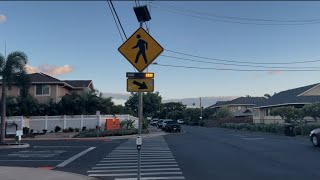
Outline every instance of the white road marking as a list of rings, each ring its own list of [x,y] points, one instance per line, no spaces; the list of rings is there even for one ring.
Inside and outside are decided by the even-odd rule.
[[[176,160],[171,158],[169,159],[153,159],[141,160],[141,162],[147,162],[151,161],[149,162],[162,161],[174,161]],[[113,160],[109,161],[107,160],[103,160],[99,162],[108,162],[112,163],[121,162],[134,162],[138,160]]]
[[[128,168],[135,168],[138,166],[116,166],[108,167],[110,166],[106,166],[102,167],[94,167],[91,169],[113,169]],[[141,166],[141,168],[147,168],[162,167],[178,167],[178,165],[176,164],[167,164],[165,165],[155,165]]]
[[[68,159],[61,163],[56,166],[57,167],[63,167],[75,160],[83,155],[96,148],[97,147],[91,147],[87,149]]]
[[[14,162],[27,161],[36,161],[34,162],[39,161],[39,162],[46,161],[44,162],[49,161],[65,161],[63,160],[22,160],[24,159],[20,160],[21,159],[17,160],[0,160],[0,162],[8,162],[6,161],[10,162],[10,161]]]
[[[89,176],[94,177],[103,177],[108,176],[106,177],[113,176],[133,176],[138,174],[136,173],[122,173],[120,174],[89,174]],[[141,176],[148,175],[169,175],[182,174],[182,172],[153,172],[151,173],[141,173]]]
[[[186,179],[182,176],[171,176],[167,177],[141,177],[141,180],[171,180]],[[115,178],[115,180],[137,180],[137,178]]]
[[[102,159],[106,160],[133,160],[138,158],[136,157],[109,157],[105,158]],[[162,159],[173,158],[172,154],[171,156],[159,156],[161,157],[157,156],[143,157],[140,158],[143,159],[151,158],[154,159]]]
[[[33,146],[33,148],[79,148],[88,147],[90,146]]]
[[[97,164],[97,166],[104,166],[108,165],[112,166],[117,165],[137,165],[137,163],[99,163],[101,164]],[[168,162],[143,162],[140,164],[144,165],[157,164],[176,164],[176,162],[171,162],[172,161]]]
[[[134,169],[121,169],[113,170],[115,169],[111,170],[90,170],[86,172],[90,173],[105,172],[129,172],[131,171],[136,172],[138,170],[136,166]],[[143,169],[142,167],[141,171],[167,171],[180,170],[180,168],[166,168],[150,169]]]

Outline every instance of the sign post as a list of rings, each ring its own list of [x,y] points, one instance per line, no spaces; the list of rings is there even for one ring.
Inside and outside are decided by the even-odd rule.
[[[127,73],[127,92],[137,92],[139,101],[138,102],[138,116],[139,120],[138,127],[138,135],[136,141],[137,148],[138,152],[138,158],[137,156],[138,163],[137,180],[141,180],[141,154],[142,138],[141,134],[143,126],[143,92],[154,92],[154,73],[142,73],[164,50],[157,41],[154,40],[143,28],[143,23],[150,20],[151,18],[147,8],[147,6],[140,6],[134,8],[137,18],[141,26],[117,49],[140,73]]]

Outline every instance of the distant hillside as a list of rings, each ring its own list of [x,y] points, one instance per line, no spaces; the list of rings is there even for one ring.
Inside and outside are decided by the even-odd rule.
[[[202,97],[202,105],[203,107],[207,107],[214,104],[218,101],[222,101],[231,100],[237,98],[236,96],[213,96],[211,97]],[[130,96],[130,94],[128,93],[102,93],[103,95],[103,97],[112,97],[115,104],[121,104],[123,105]],[[191,104],[195,103],[195,107],[199,107],[199,98],[183,98],[181,99],[168,99],[162,100],[163,103],[170,102],[181,102],[189,107],[190,107],[194,106]]]
[[[206,107],[210,106],[214,104],[218,101],[222,101],[231,100],[237,98],[236,96],[216,96],[218,97],[213,96],[211,97],[201,97],[202,102],[202,106],[205,107]],[[199,107],[200,105],[200,98],[184,98],[180,99],[171,99],[163,100],[164,104],[166,102],[183,102],[181,103],[187,105],[187,107],[192,107],[193,105],[193,103],[195,103],[195,107]]]

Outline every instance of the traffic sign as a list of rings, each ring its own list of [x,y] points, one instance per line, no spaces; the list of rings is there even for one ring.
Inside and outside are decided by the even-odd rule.
[[[159,45],[157,41],[152,38],[141,26],[137,31],[122,44],[118,49],[121,54],[140,72],[141,72],[146,68],[162,53],[164,49]]]
[[[153,92],[154,90],[154,79],[148,78],[140,79],[142,78],[131,78],[127,79],[127,91],[130,92]]]

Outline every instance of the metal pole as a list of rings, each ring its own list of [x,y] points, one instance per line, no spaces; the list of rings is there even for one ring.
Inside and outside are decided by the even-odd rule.
[[[143,92],[138,92],[139,98],[139,105],[138,112],[139,118],[138,131],[138,135],[141,140],[142,140],[141,133],[142,129],[143,113]],[[138,147],[138,171],[137,180],[140,180],[141,178],[141,172],[140,174],[141,168],[141,145],[139,149]],[[140,27],[144,26],[143,25],[143,22],[140,22]]]

